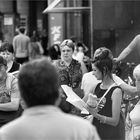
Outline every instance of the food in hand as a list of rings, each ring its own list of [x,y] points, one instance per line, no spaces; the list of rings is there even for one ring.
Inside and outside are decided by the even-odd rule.
[[[97,102],[98,104],[97,99],[98,99],[96,95],[94,95],[91,93],[89,93],[88,97],[87,104],[89,107],[96,108],[97,106]]]

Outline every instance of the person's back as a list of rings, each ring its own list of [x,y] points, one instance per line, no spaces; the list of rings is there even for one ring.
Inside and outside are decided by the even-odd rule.
[[[100,139],[98,135],[95,127],[86,120],[79,117],[68,114],[66,114],[58,107],[60,102],[59,88],[58,79],[58,74],[55,66],[45,58],[40,58],[42,59],[37,59],[29,62],[23,65],[20,70],[18,77],[18,82],[21,96],[25,103],[26,107],[21,117],[14,121],[4,126],[0,131],[0,139],[3,140],[39,140],[37,139],[44,140],[96,140]]]
[[[14,51],[15,57],[17,62],[22,63],[26,61],[28,61],[29,53],[30,38],[26,35],[24,34],[25,30],[24,28],[20,28],[19,31],[20,29],[20,33],[16,36],[14,37],[13,42]]]
[[[99,140],[99,136],[97,134],[95,127],[91,125],[88,121],[82,119],[76,116],[69,115],[64,113],[57,108],[51,106],[47,108],[38,107],[38,109],[34,108],[30,110],[26,110],[23,115],[23,116],[18,119],[10,124],[4,127],[3,128],[0,132],[0,136],[3,136],[7,137],[3,140],[28,140],[26,139],[35,140],[39,140],[37,139],[46,140],[94,140]],[[49,112],[45,111],[49,109]]]
[[[19,57],[20,58],[24,57],[28,57],[28,51],[29,39],[26,35],[22,34],[17,35],[14,39],[15,41],[15,57]]]

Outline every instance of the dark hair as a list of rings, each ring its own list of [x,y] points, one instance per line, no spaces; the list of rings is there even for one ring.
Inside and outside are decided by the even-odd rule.
[[[19,30],[23,35],[25,31],[25,28],[24,27],[20,27]]]
[[[9,51],[7,52],[14,53],[13,45],[12,44],[8,42],[4,42],[4,44],[3,42],[0,48],[0,52]]]
[[[30,107],[40,105],[50,105],[54,104],[56,100],[59,96],[58,87],[59,89],[58,80],[58,74],[56,69],[55,66],[48,61],[47,58],[40,58],[26,63],[22,66],[18,76],[18,83],[21,96],[29,108]]]
[[[59,59],[60,55],[60,48],[58,44],[54,44],[49,48],[48,53],[52,60],[56,60]]]
[[[0,65],[2,65],[7,66],[7,62],[6,59],[4,59],[1,55],[0,57]]]
[[[110,50],[103,50],[96,56],[95,56],[94,60],[92,62],[101,72],[103,75],[109,74],[112,73],[113,65],[113,60],[110,58],[109,53],[110,55]]]
[[[67,39],[65,40],[60,44],[60,48],[66,46],[68,46],[70,49],[71,47],[74,52],[74,44],[72,40],[71,39]]]

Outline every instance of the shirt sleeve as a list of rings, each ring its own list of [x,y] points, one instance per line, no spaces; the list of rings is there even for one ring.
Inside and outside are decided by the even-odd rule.
[[[13,76],[13,79],[11,81],[11,98],[20,98],[19,90],[18,85],[18,79],[17,78]]]

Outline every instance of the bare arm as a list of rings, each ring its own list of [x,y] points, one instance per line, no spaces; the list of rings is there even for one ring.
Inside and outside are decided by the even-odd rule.
[[[19,102],[20,102],[19,98],[11,98],[11,102],[5,103],[0,104],[0,110],[3,111],[17,111],[19,107]]]
[[[79,62],[81,63],[81,67],[82,73],[83,75],[88,72],[88,71],[85,64],[83,63],[85,62]]]
[[[116,57],[116,61],[120,61],[126,58],[132,51],[133,49],[134,51],[134,49],[140,42],[140,35],[137,35],[131,42],[121,53],[118,57],[117,59]]]
[[[112,94],[112,117],[108,117],[103,115],[98,114],[96,110],[93,109],[88,107],[90,113],[93,114],[94,117],[98,119],[103,123],[110,124],[108,125],[116,126],[118,124],[120,117],[121,102],[122,100],[122,93],[121,89],[118,88],[114,90]]]
[[[17,79],[15,78],[10,82],[12,82],[11,85],[11,95],[10,93],[11,97],[11,102],[5,103],[0,103],[0,110],[3,111],[14,111],[18,110],[20,101],[20,97],[17,83]]]

